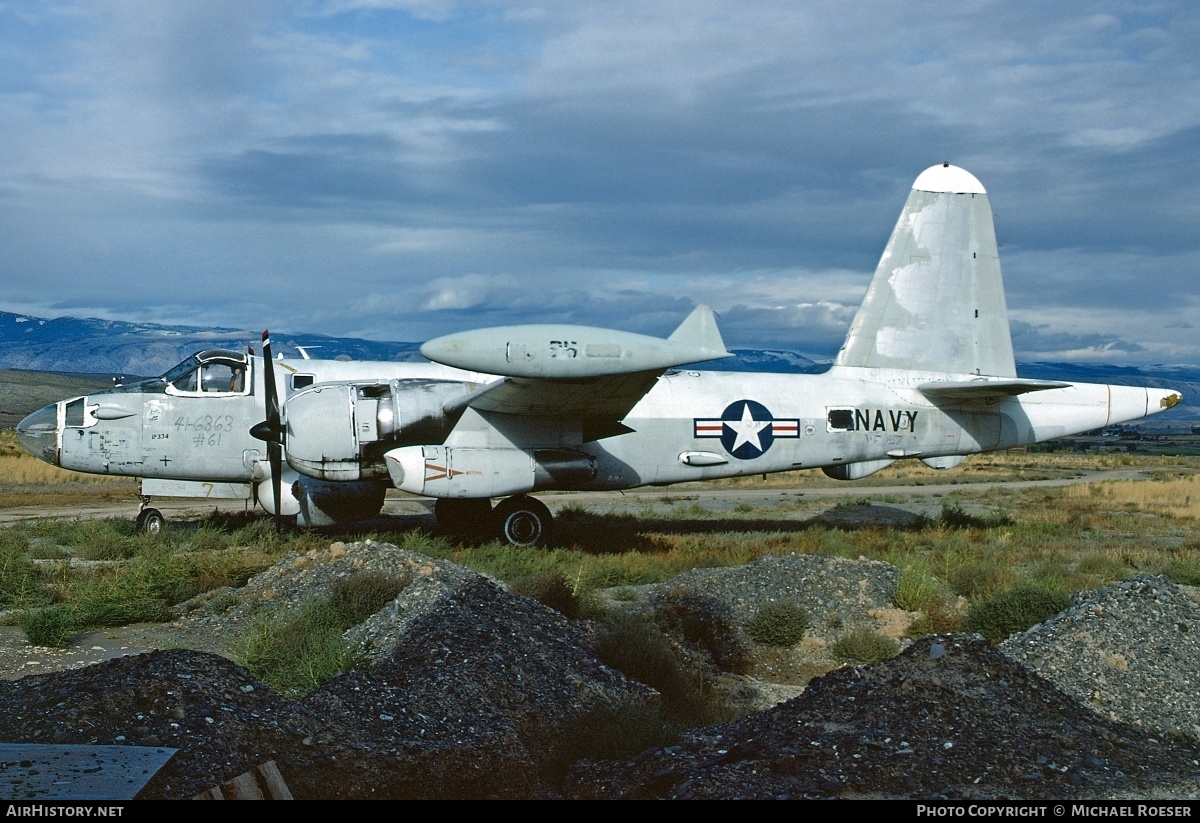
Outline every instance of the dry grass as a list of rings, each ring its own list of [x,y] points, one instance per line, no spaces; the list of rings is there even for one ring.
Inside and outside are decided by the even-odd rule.
[[[1100,510],[1149,513],[1184,519],[1200,519],[1200,474],[1159,477],[1147,480],[1126,480],[1098,482],[1078,487],[1071,487],[1065,496],[1072,503],[1081,502],[1088,511]]]
[[[18,443],[15,432],[10,430],[0,430],[0,489],[13,486],[36,485],[128,483],[129,478],[84,474],[59,468],[39,460],[23,450]]]
[[[55,507],[85,505],[92,503],[135,501],[138,497],[138,483],[134,478],[86,474],[65,470],[40,461],[21,448],[12,430],[0,430],[0,509],[41,505]]]

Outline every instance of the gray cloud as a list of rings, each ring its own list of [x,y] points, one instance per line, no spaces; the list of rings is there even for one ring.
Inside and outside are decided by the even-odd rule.
[[[1176,359],[1200,344],[1193,325],[1198,217],[1192,183],[1200,138],[1200,75],[1190,50],[1200,32],[1200,12],[1184,1],[1129,7],[1070,2],[1033,7],[995,2],[933,2],[916,15],[902,5],[690,2],[518,5],[438,1],[168,4],[126,1],[0,8],[0,225],[5,227],[1,308],[35,314],[75,313],[134,320],[288,327],[409,341],[478,325],[561,320],[667,334],[698,299],[719,310],[728,345],[787,347],[827,358],[837,349],[914,177],[927,166],[947,159],[976,173],[992,195],[1017,349],[1043,359],[1109,358],[1129,363]]]

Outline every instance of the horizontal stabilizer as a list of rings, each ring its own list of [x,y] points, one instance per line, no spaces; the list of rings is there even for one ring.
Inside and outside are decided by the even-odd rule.
[[[945,381],[930,382],[918,386],[918,390],[927,397],[934,400],[940,399],[962,401],[986,400],[1014,396],[1031,392],[1067,388],[1073,385],[1068,382],[1026,379],[1007,379],[1003,380]]]

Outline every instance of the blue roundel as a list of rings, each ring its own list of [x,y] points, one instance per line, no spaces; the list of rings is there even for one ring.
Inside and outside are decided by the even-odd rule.
[[[729,405],[722,414],[721,419],[723,424],[720,438],[723,446],[734,457],[740,459],[754,459],[769,449],[775,439],[772,423],[773,417],[766,407],[759,403],[751,400],[739,400]]]

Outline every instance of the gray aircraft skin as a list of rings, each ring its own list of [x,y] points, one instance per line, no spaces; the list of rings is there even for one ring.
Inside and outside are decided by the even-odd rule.
[[[261,356],[225,350],[201,351],[161,377],[59,402],[33,413],[17,426],[20,443],[41,460],[76,471],[141,477],[143,495],[244,497],[303,526],[343,524],[379,514],[389,487],[435,499],[438,523],[453,532],[490,522],[497,537],[518,545],[544,544],[553,526],[549,510],[529,493],[541,490],[611,490],[813,468],[844,481],[862,478],[898,460],[915,458],[938,470],[956,466],[968,455],[1021,446],[1145,417],[1178,404],[1181,394],[1165,389],[1023,379],[1017,378],[989,197],[974,175],[945,163],[918,176],[834,365],[821,375],[702,371],[693,364],[728,357],[712,310],[699,305],[667,339],[592,327],[550,324],[481,329],[436,338],[420,348],[428,364],[272,358],[268,339]],[[156,509],[143,509],[140,525],[153,530],[163,523]]]

